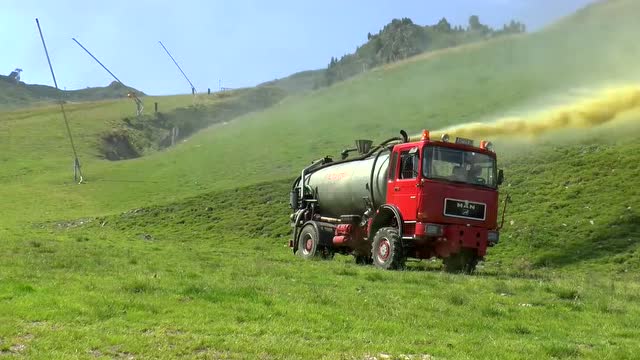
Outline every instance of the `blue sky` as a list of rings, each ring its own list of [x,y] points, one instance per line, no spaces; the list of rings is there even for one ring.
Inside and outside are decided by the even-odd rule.
[[[4,0],[0,6],[0,73],[6,75],[18,66],[23,69],[22,80],[28,83],[53,85],[34,19],[39,19],[52,60],[59,86],[68,90],[94,86],[104,86],[112,81],[111,76],[72,41],[72,36],[77,39],[126,84],[155,95],[190,93],[190,87],[157,42],[162,41],[179,63],[198,91],[216,90],[220,78],[224,87],[243,87],[286,76],[298,71],[325,67],[333,55],[338,57],[351,52],[365,41],[368,32],[376,33],[393,18],[408,17],[420,25],[434,24],[444,15],[453,25],[466,25],[469,15],[478,15],[483,23],[498,27],[512,19],[520,20],[534,31],[582,7],[593,0],[375,0],[271,1],[249,0],[206,0],[152,1],[140,0],[80,1],[62,0],[52,1]]]

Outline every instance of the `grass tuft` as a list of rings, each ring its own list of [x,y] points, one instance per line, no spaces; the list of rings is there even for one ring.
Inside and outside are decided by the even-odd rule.
[[[462,306],[468,303],[468,298],[462,294],[454,293],[449,296],[449,303],[456,306]]]
[[[123,285],[124,290],[130,293],[136,294],[140,294],[152,292],[156,290],[156,287],[151,284],[148,280],[141,279],[137,279],[129,282]]]

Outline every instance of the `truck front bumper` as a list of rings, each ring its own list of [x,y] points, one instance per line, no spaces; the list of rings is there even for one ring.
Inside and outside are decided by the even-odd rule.
[[[436,240],[435,251],[439,256],[447,257],[450,253],[456,253],[462,248],[473,248],[477,250],[479,256],[484,256],[486,253],[486,248],[497,244],[499,240],[499,232],[480,227],[452,224],[441,224],[425,223],[417,222],[415,228],[415,239],[422,240]]]

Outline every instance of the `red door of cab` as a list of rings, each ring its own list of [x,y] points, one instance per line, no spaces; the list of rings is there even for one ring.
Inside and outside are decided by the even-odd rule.
[[[407,146],[398,146],[394,149],[394,153],[391,161],[395,162],[394,166],[389,167],[395,172],[390,174],[387,186],[387,202],[396,206],[400,211],[404,221],[416,221],[417,197],[417,185],[420,180],[420,152],[418,147],[409,145]]]

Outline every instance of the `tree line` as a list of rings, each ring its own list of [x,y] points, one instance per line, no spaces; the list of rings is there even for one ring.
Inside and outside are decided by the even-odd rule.
[[[421,53],[455,46],[501,36],[526,32],[526,25],[520,22],[513,20],[499,29],[494,29],[482,23],[477,15],[471,15],[466,27],[459,26],[452,26],[447,19],[443,18],[433,25],[421,26],[413,23],[410,18],[394,19],[376,34],[367,33],[367,43],[358,47],[354,53],[345,55],[340,58],[332,57],[325,72],[325,76],[317,81],[314,87],[328,86],[338,81],[343,80],[374,67],[408,58]]]

